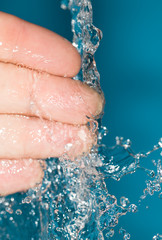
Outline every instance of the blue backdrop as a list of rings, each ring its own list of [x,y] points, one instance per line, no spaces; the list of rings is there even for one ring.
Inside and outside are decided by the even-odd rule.
[[[162,97],[161,93],[162,89],[162,0],[153,1],[149,0],[97,0],[93,1],[94,13],[94,24],[102,30],[104,37],[96,54],[96,60],[99,71],[101,75],[101,85],[104,90],[106,101],[105,113],[103,123],[108,127],[109,133],[105,140],[107,145],[114,145],[116,135],[131,139],[133,144],[133,148],[136,152],[149,150],[158,140],[162,135]],[[26,20],[42,26],[54,31],[72,41],[72,37],[70,23],[70,12],[60,9],[60,4],[58,0],[12,0],[1,0],[0,5],[1,11],[8,12]],[[133,240],[151,239],[155,233],[162,233],[161,212],[162,214],[162,200],[151,197],[144,201],[139,212],[122,217],[119,221],[119,225],[126,229],[132,236]],[[119,198],[124,195],[129,198],[131,202],[136,203],[145,186],[146,173],[138,172],[132,175],[124,177],[119,183],[112,180],[107,181],[108,188],[110,193],[114,194]],[[145,167],[153,166],[146,161]],[[121,239],[116,234],[113,239]],[[155,158],[160,157],[155,155]]]

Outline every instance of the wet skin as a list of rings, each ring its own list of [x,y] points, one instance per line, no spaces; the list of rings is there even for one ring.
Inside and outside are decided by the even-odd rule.
[[[92,146],[95,142],[95,135],[90,131],[86,125],[88,121],[101,113],[103,108],[104,98],[91,88],[81,82],[71,79],[78,73],[81,64],[81,60],[77,51],[70,42],[58,35],[48,30],[30,23],[8,14],[0,12],[0,27],[1,31],[0,40],[0,141],[0,195],[6,195],[20,191],[24,191],[34,186],[42,180],[43,176],[43,171],[40,165],[40,159],[44,159],[50,157],[58,157],[65,153],[72,158],[89,151]]]

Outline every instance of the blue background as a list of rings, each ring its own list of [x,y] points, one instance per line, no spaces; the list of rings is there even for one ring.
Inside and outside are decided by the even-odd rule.
[[[115,136],[122,136],[125,138],[130,138],[133,144],[133,149],[137,152],[146,151],[152,148],[157,142],[162,135],[162,70],[162,0],[153,1],[149,0],[97,0],[93,1],[94,13],[94,25],[98,27],[103,31],[104,37],[97,52],[95,57],[99,71],[101,75],[101,85],[104,90],[106,100],[105,113],[103,123],[107,126],[109,133],[105,140],[108,146],[115,144]],[[70,24],[70,12],[60,9],[59,0],[12,0],[1,0],[0,5],[1,11],[7,12],[29,21],[47,28],[71,40],[72,36]],[[139,212],[122,217],[119,221],[119,225],[126,229],[131,235],[133,240],[151,239],[155,233],[162,233],[162,224],[161,220],[162,206],[162,201],[155,197],[146,199],[140,208]],[[120,198],[120,196],[128,196],[131,202],[136,204],[145,186],[146,173],[138,172],[130,176],[125,176],[119,183],[112,180],[107,181],[109,192]],[[152,165],[146,160],[145,167],[152,167]],[[115,235],[113,239],[120,239],[119,235]],[[159,157],[155,154],[155,160]],[[148,204],[149,208],[145,209]]]

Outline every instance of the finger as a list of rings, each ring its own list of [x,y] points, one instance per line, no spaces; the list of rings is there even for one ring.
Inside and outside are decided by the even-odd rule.
[[[103,96],[99,94],[91,88],[79,81],[73,80],[69,78],[57,77],[56,76],[44,73],[40,73],[24,68],[19,68],[12,64],[0,63],[0,87],[1,91],[0,98],[0,113],[10,114],[11,113],[15,114],[19,114],[31,116],[38,116],[40,117],[73,124],[83,124],[89,121],[87,117],[92,118],[97,115],[101,113],[103,106],[104,100]]]
[[[76,126],[54,122],[46,120],[43,121],[38,118],[31,118],[22,116],[4,115],[0,115],[0,159],[20,159],[25,158],[45,159],[49,157],[58,157],[66,153],[70,157],[75,157],[82,154],[84,152],[88,152],[91,148],[95,141],[95,136],[90,132],[86,126]]]
[[[48,30],[30,23],[8,14],[0,12],[0,27],[1,31],[0,40],[0,61],[10,62],[26,66],[35,69],[48,72],[55,75],[62,76],[67,76],[71,77],[76,75],[80,68],[81,60],[79,55],[76,49],[72,45],[72,44],[62,37]]]
[[[12,194],[17,192],[24,191],[28,190],[29,188],[33,188],[36,184],[41,182],[43,178],[44,174],[44,173],[41,166],[40,167],[40,162],[37,160],[27,159],[23,159],[25,160],[0,160],[0,195],[2,196]]]

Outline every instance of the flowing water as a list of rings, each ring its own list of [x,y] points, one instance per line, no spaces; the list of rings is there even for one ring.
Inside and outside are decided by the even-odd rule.
[[[109,239],[114,236],[114,228],[118,223],[119,218],[124,215],[137,212],[139,204],[149,195],[153,196],[156,191],[162,199],[161,185],[162,181],[162,169],[161,160],[153,161],[153,170],[144,168],[142,164],[152,152],[159,151],[162,147],[162,139],[149,151],[145,153],[134,153],[131,148],[131,144],[130,140],[124,141],[122,138],[116,137],[116,145],[112,147],[105,146],[102,142],[102,138],[108,133],[106,127],[102,127],[101,118],[98,122],[90,120],[90,127],[91,131],[95,131],[98,126],[98,144],[92,148],[91,152],[80,159],[72,161],[65,156],[60,157],[59,159],[53,158],[46,160],[47,167],[46,168],[43,183],[30,190],[26,193],[19,193],[0,198],[0,239],[3,240],[9,239],[14,240],[25,239],[29,240],[48,239]],[[73,44],[78,50],[82,57],[82,68],[79,74],[74,78],[84,81],[99,92],[102,93],[100,86],[100,78],[94,58],[94,54],[102,37],[102,32],[93,25],[92,20],[92,6],[90,0],[64,0],[61,5],[64,9],[68,8],[72,14],[72,30],[74,35]],[[146,186],[137,204],[131,203],[127,197],[122,196],[118,204],[116,196],[109,194],[105,180],[112,179],[118,181],[127,174],[132,174],[138,170],[147,173]],[[131,239],[131,235],[122,226],[119,231],[119,236],[123,239]],[[154,236],[150,236],[150,239],[162,239],[161,233],[158,233]]]

